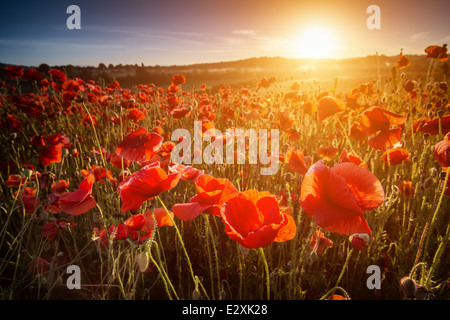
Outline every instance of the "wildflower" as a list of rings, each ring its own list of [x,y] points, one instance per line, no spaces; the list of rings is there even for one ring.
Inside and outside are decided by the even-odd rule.
[[[302,150],[300,148],[292,147],[286,152],[285,159],[285,161],[288,165],[289,168],[295,172],[302,175],[306,174],[306,173],[308,169],[311,165],[311,158],[309,157],[305,157]]]
[[[434,146],[433,153],[434,158],[437,160],[439,165],[443,167],[450,167],[450,132],[448,132],[442,141],[439,142]]]
[[[330,96],[327,96],[323,97],[319,100],[317,109],[318,111],[318,117],[319,121],[322,121],[333,115],[337,113],[342,113],[346,108],[345,102],[337,98],[335,98]]]
[[[310,242],[310,249],[318,254],[319,254],[323,253],[324,247],[332,247],[333,245],[333,241],[327,238],[322,231],[318,230],[316,230],[314,234],[312,236]]]
[[[165,171],[159,166],[159,162],[147,165],[124,179],[118,186],[118,193],[122,200],[121,212],[125,212],[129,210],[136,210],[141,206],[144,201],[151,199],[159,194],[172,188],[177,184],[180,178],[180,173],[176,173],[167,175]]]
[[[384,152],[381,157],[382,161],[390,165],[398,165],[404,162],[409,162],[411,161],[409,152],[406,149],[402,148],[393,148],[395,149],[390,149]]]
[[[339,163],[330,169],[320,160],[313,165],[306,174],[301,187],[301,198],[299,201],[305,213],[315,220],[318,225],[328,231],[349,235],[355,233],[366,233],[370,235],[371,231],[364,217],[364,212],[377,208],[384,200],[384,192],[381,183],[370,171],[350,162],[345,162]]]
[[[149,161],[157,153],[161,146],[163,138],[159,135],[155,133],[149,133],[145,128],[141,128],[126,136],[120,143],[116,146],[115,151],[118,155],[130,161],[142,162]]]
[[[189,203],[181,204],[175,204],[172,208],[173,213],[180,219],[185,220],[192,220],[203,212],[220,216],[220,206],[229,199],[238,193],[238,191],[228,179],[224,178],[215,178],[211,175],[203,174],[199,176],[195,182],[197,194],[191,198]]]
[[[351,246],[357,250],[361,250],[367,246],[369,242],[369,238],[368,234],[354,234],[349,237],[350,243],[351,241]]]
[[[295,236],[296,230],[296,226],[293,218],[280,207],[276,198],[268,192],[260,192],[256,190],[247,190],[236,195],[223,204],[220,212],[225,226],[225,233],[233,240],[247,248],[258,248],[267,246],[273,242],[281,242],[290,240]]]
[[[95,207],[97,203],[92,196],[92,187],[95,179],[93,174],[89,174],[80,184],[77,190],[70,192],[66,192],[60,195],[54,193],[50,195],[50,199],[49,203],[52,209],[52,213],[58,213],[62,211],[74,215],[78,215],[83,214],[89,210]]]

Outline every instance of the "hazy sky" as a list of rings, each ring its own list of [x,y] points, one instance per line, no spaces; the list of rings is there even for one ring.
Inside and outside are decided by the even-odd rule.
[[[14,1],[2,0],[0,4],[0,62],[5,63],[37,66],[42,63],[53,65],[71,64],[96,66],[100,63],[125,64],[166,65],[224,61],[263,56],[280,56],[292,58],[299,58],[313,55],[342,58],[374,54],[397,55],[402,47],[405,54],[422,54],[425,47],[432,44],[450,43],[450,0],[332,0],[274,0],[228,0],[142,1],[138,0],[118,1],[90,0]],[[73,4],[81,8],[81,30],[70,30],[66,27],[67,7]],[[370,15],[366,11],[370,5],[378,5],[381,11],[381,30],[369,30],[365,23]],[[321,34],[310,30],[324,30]]]

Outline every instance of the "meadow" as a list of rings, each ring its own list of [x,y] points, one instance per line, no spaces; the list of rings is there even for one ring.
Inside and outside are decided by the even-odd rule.
[[[117,80],[107,83],[67,76],[63,71],[52,68],[46,73],[14,66],[4,67],[0,91],[1,131],[0,180],[0,297],[6,300],[53,299],[136,300],[297,300],[341,299],[364,300],[447,300],[450,296],[449,220],[450,212],[450,110],[447,74],[440,71],[447,60],[446,47],[434,47],[427,49],[427,71],[407,74],[407,70],[414,67],[407,57],[400,55],[387,78],[377,78],[348,87],[341,86],[338,79],[324,84],[295,78],[278,80],[268,74],[241,87],[223,85],[214,90],[206,83],[193,87],[183,74],[174,74],[168,87],[145,82],[126,89]],[[280,165],[274,175],[260,175],[263,163],[251,164],[248,142],[243,152],[234,152],[236,158],[243,157],[245,163],[184,164],[171,161],[173,151],[182,138],[172,141],[171,137],[176,128],[203,136],[203,145],[191,148],[192,155],[206,151],[210,140],[217,146],[236,142],[235,129],[279,129],[279,150],[269,156]],[[78,266],[80,289],[67,287],[74,279],[68,271],[69,266]],[[201,132],[194,132],[194,121],[201,121]],[[23,85],[33,89],[22,93]]]

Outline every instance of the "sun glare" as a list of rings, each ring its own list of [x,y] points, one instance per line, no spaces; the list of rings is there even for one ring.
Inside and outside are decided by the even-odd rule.
[[[304,30],[300,35],[294,42],[293,46],[293,50],[295,55],[300,58],[328,58],[332,57],[335,53],[336,38],[332,31],[328,28],[324,27],[312,27]]]

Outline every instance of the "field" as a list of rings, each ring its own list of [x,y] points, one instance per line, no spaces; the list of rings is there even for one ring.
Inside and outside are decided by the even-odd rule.
[[[1,121],[0,192],[0,297],[6,300],[53,299],[136,300],[303,300],[336,299],[369,300],[448,300],[450,296],[450,198],[449,166],[450,162],[450,110],[447,72],[441,55],[409,59],[400,55],[380,74],[374,67],[370,76],[353,72],[327,73],[326,63],[321,74],[292,74],[283,78],[260,70],[237,85],[221,84],[224,80],[191,81],[188,74],[173,73],[167,86],[144,82],[126,88],[112,78],[102,82],[70,76],[55,67],[44,73],[16,66],[4,67],[0,92]],[[261,146],[252,149],[254,141],[269,143],[267,160],[277,169],[264,176],[260,174],[269,162],[263,163]],[[413,64],[418,61],[426,62],[425,71]],[[175,156],[193,161],[174,162]],[[231,145],[230,158],[225,151]]]

